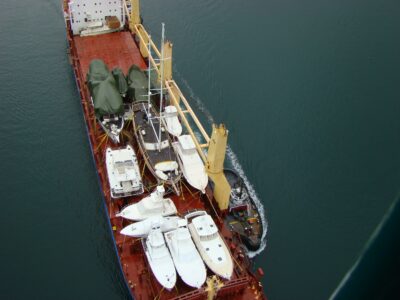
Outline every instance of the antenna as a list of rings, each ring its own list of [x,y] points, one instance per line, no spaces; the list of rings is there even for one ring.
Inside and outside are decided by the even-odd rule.
[[[164,45],[165,25],[166,24],[162,23],[162,28],[161,45],[161,49],[160,68],[161,75],[160,86],[160,110],[159,129],[159,143],[158,150],[161,151],[161,137],[162,131],[161,133],[162,115],[163,93],[163,89],[164,71]]]
[[[148,60],[148,107],[149,113],[148,111],[149,116],[147,117],[151,117],[151,110],[150,112],[151,102],[150,98],[151,94],[151,58],[151,37],[149,34],[148,43],[148,55],[149,59]]]

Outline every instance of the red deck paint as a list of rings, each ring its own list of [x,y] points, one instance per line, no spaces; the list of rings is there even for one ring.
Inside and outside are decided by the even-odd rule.
[[[120,67],[123,71],[126,74],[132,64],[137,64],[140,68],[145,69],[146,67],[146,63],[142,57],[139,50],[130,33],[131,32],[118,32],[95,36],[82,37],[78,36],[73,37],[77,53],[77,57],[79,57],[82,72],[86,75],[90,63],[93,58],[102,59],[108,66],[110,70],[116,67]]]
[[[130,222],[114,216],[124,206],[136,202],[149,194],[146,193],[137,197],[131,197],[120,199],[111,199],[105,163],[105,151],[107,147],[117,147],[108,141],[104,142],[104,134],[96,121],[88,89],[85,83],[89,64],[92,59],[102,59],[110,68],[119,67],[126,73],[132,64],[136,64],[142,68],[146,69],[146,64],[131,33],[127,31],[89,37],[72,36],[68,30],[71,60],[76,78],[89,137],[93,151],[93,155],[107,209],[107,213],[111,224],[121,266],[128,286],[133,297],[138,300],[163,299],[187,300],[202,299],[207,299],[206,285],[199,289],[191,288],[183,283],[179,276],[175,288],[170,291],[163,289],[154,277],[148,264],[140,240],[124,236],[118,232]],[[209,188],[204,196],[192,188],[185,187],[181,196],[173,195],[168,195],[174,202],[180,215],[185,213],[189,210],[199,209],[208,211],[213,217],[231,251],[235,264],[233,278],[229,281],[223,280],[224,285],[218,293],[217,299],[241,300],[254,299],[266,299],[261,285],[252,271],[249,261],[240,246],[240,240],[232,234],[216,214],[212,192]],[[144,162],[141,158],[133,134],[132,124],[124,129],[132,134],[128,142],[134,147],[142,171]],[[149,170],[144,169],[143,179],[151,180],[152,176]],[[214,275],[208,269],[208,276]]]

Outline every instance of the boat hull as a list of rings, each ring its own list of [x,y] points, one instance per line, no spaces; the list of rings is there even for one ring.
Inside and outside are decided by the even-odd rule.
[[[179,232],[179,230],[186,230],[188,235],[190,236],[189,232],[187,228],[181,228],[164,234],[167,245],[169,249],[177,271],[182,280],[188,285],[195,288],[200,288],[204,284],[207,275],[205,266],[192,240],[189,238],[186,242],[185,246],[186,248],[186,253],[184,254],[179,253],[175,246],[182,247],[177,240]]]
[[[261,244],[262,239],[263,227],[261,217],[257,207],[241,177],[233,170],[225,169],[224,173],[231,187],[239,185],[239,187],[243,188],[243,195],[247,195],[243,201],[243,205],[238,205],[234,207],[234,201],[231,194],[229,211],[225,219],[225,223],[230,229],[238,234],[248,250],[255,251],[259,249]]]

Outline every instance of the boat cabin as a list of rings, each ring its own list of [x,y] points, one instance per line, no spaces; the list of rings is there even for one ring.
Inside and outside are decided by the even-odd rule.
[[[142,194],[144,190],[135,153],[131,147],[127,146],[128,147],[116,150],[109,148],[106,151],[106,162],[111,194],[113,198],[125,197],[135,195]]]

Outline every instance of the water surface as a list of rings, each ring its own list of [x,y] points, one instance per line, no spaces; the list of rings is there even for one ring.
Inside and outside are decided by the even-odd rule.
[[[230,130],[229,143],[243,170],[263,203],[268,221],[267,249],[255,259],[265,272],[263,283],[270,299],[327,299],[351,266],[399,190],[400,174],[400,104],[399,100],[400,6],[399,1],[303,1],[283,0],[277,1],[145,0],[141,5],[145,25],[156,39],[160,38],[160,22],[166,22],[167,35],[174,43],[174,76],[198,111],[201,119],[210,128],[208,111],[215,122],[224,122]],[[2,266],[0,291],[1,299],[124,299],[128,297],[117,265],[83,123],[82,114],[73,76],[66,54],[65,30],[58,0],[15,1],[7,0],[0,3],[0,116],[2,123],[0,150],[1,181],[0,198],[3,204],[1,223],[2,237],[0,262]]]

